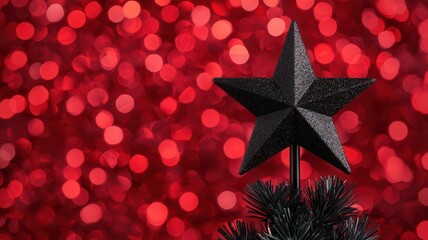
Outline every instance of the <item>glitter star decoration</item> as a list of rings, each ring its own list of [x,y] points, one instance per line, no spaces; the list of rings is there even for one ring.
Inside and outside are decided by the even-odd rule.
[[[271,157],[292,144],[298,144],[346,173],[350,173],[351,171],[333,123],[332,116],[353,99],[369,87],[375,80],[371,78],[317,78],[314,73],[308,57],[296,23],[292,21],[283,49],[272,78],[216,78],[213,82],[254,114],[257,118],[239,173],[243,174],[262,163]]]

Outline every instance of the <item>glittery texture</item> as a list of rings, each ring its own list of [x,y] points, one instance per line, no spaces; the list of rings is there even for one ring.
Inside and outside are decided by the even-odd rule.
[[[353,78],[352,80],[344,78],[335,78],[327,79],[321,78],[314,82],[300,100],[298,104],[300,107],[315,111],[329,116],[332,116],[353,99],[358,93],[363,91],[369,87],[374,81],[374,79],[361,78],[363,79]]]
[[[287,106],[283,96],[277,84],[276,84],[269,79],[263,78],[246,78],[240,79],[222,78],[222,80],[217,82],[217,85],[221,87],[225,91],[232,94],[233,92],[233,97],[238,101],[256,116],[260,116],[284,109]]]
[[[282,89],[288,104],[292,106],[296,105],[299,100],[316,78],[314,74],[309,60],[307,56],[305,47],[301,38],[296,22],[292,22],[285,41],[286,43],[284,46],[276,67],[273,79],[279,86]]]
[[[280,57],[273,78],[239,78],[235,79],[227,78],[216,78],[214,82],[258,117],[242,162],[239,173],[243,174],[260,164],[290,145],[295,143],[300,145],[346,173],[351,173],[350,168],[334,126],[332,116],[345,105],[374,83],[374,79],[367,78],[359,79],[347,79],[343,78],[329,79],[316,79],[306,53],[305,47],[301,38],[296,22],[292,22]]]
[[[240,174],[244,173],[256,166],[268,158],[274,155],[283,149],[290,145],[290,143],[294,141],[294,127],[293,125],[295,113],[291,108],[287,108],[287,109],[279,111],[257,118],[253,133],[245,153],[243,162],[241,166]]]

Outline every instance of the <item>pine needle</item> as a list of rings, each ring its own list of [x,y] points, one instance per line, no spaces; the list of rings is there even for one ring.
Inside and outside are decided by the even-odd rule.
[[[308,187],[300,191],[293,191],[289,184],[283,182],[275,186],[270,181],[264,182],[258,181],[248,186],[245,191],[250,217],[260,222],[260,227],[256,228],[253,222],[247,223],[241,220],[229,223],[218,230],[225,240],[348,240],[374,240],[378,239],[376,227],[370,221],[367,215],[359,217],[356,209],[352,207],[356,200],[353,190],[355,186],[336,177],[323,177],[316,181],[314,187]]]

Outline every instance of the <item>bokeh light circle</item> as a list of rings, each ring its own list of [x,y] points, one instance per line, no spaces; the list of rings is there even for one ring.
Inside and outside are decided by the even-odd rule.
[[[186,211],[186,212],[190,212],[196,209],[198,205],[199,202],[198,197],[195,193],[191,192],[186,192],[182,194],[179,199],[179,203],[182,209]]]
[[[315,18],[320,21],[324,21],[327,20],[332,16],[333,10],[332,6],[328,3],[324,2],[318,2],[315,6],[313,10]]]
[[[175,217],[172,217],[168,222],[166,227],[169,234],[173,237],[178,237],[182,235],[185,229],[185,225],[183,221],[179,218]]]
[[[40,72],[40,77],[45,80],[51,80],[55,78],[58,74],[59,72],[59,67],[57,63],[53,61],[46,61],[41,65],[39,70]]]
[[[228,158],[232,159],[236,159],[242,157],[244,154],[245,149],[245,145],[243,141],[240,139],[235,137],[231,137],[233,138],[230,138],[224,143],[223,148],[225,154]]]
[[[241,0],[241,5],[243,9],[250,12],[255,10],[258,6],[259,4],[259,0]]]
[[[283,34],[285,30],[285,22],[283,19],[279,18],[272,18],[268,23],[267,27],[269,34],[276,37],[277,36],[279,36]]]
[[[219,20],[213,24],[211,30],[213,37],[219,40],[223,40],[227,38],[232,33],[233,29],[232,25],[229,21],[225,20]]]
[[[336,33],[337,29],[337,24],[336,20],[330,18],[319,22],[318,27],[321,34],[327,37],[331,37],[332,36]]]
[[[314,50],[315,59],[320,63],[323,64],[329,64],[335,59],[335,55],[332,48],[327,44],[323,43],[317,44]]]
[[[27,125],[27,130],[30,135],[36,137],[42,135],[45,130],[45,125],[43,121],[37,118],[33,118],[35,119],[30,120]]]
[[[128,1],[123,5],[123,9],[124,17],[125,17],[130,19],[135,18],[140,14],[141,8],[140,4],[136,1],[134,1],[130,0],[132,1]]]
[[[249,59],[249,53],[246,47],[242,45],[237,44],[237,45],[232,46],[229,51],[229,55],[233,62],[240,65],[246,63]]]
[[[420,190],[418,194],[418,199],[421,204],[425,206],[428,206],[428,188],[424,188]]]
[[[210,21],[211,12],[210,14],[210,9],[205,6],[201,5],[197,5],[192,11],[191,14],[191,18],[193,22],[196,26],[203,26],[208,23],[209,19]]]
[[[297,7],[298,7],[303,10],[307,10],[311,8],[314,4],[314,0],[296,0],[296,3]]]
[[[145,60],[145,65],[148,71],[149,70],[151,72],[159,72],[161,69],[163,65],[163,61],[161,56],[157,54],[151,54],[147,56]]]
[[[148,167],[149,163],[147,158],[144,156],[139,154],[135,154],[129,161],[129,166],[131,170],[135,173],[142,173],[146,171]]]
[[[111,22],[116,23],[120,23],[124,18],[124,13],[122,7],[118,5],[113,5],[108,11],[108,17]]]
[[[150,224],[154,226],[160,226],[164,224],[168,216],[168,209],[163,203],[159,202],[153,202],[148,206],[146,211],[147,219]]]
[[[82,27],[85,25],[86,21],[86,16],[84,12],[80,10],[72,10],[67,17],[67,21],[70,27],[77,29]]]
[[[357,63],[361,55],[361,50],[357,45],[350,43],[346,45],[345,45],[342,50],[342,57],[343,61],[349,64],[353,64]]]
[[[116,126],[108,126],[104,131],[104,138],[105,142],[111,145],[115,145],[121,143],[124,137],[123,132],[123,131],[120,127]]]
[[[62,190],[64,194],[67,198],[72,199],[76,198],[80,193],[80,184],[77,182],[73,180],[67,180],[62,186]]]
[[[101,110],[96,116],[95,121],[97,126],[103,129],[104,129],[113,125],[114,119],[113,115],[108,111],[104,110]]]
[[[59,4],[56,3],[51,5],[47,8],[46,15],[47,19],[51,22],[59,22],[64,16],[64,11],[63,7]]]
[[[401,141],[407,137],[408,133],[408,128],[406,124],[404,122],[400,121],[394,121],[389,125],[388,130],[390,137],[396,141]]]
[[[217,197],[217,202],[220,207],[225,210],[229,210],[235,207],[237,200],[235,193],[234,193],[230,191],[222,191]]]
[[[423,220],[425,221],[421,221],[417,226],[416,230],[418,237],[420,237],[422,239],[428,239],[428,220]]]
[[[220,121],[220,115],[217,110],[213,109],[207,109],[202,113],[201,118],[201,120],[203,125],[209,128],[212,128],[218,125]]]
[[[102,8],[100,4],[96,1],[92,1],[87,4],[86,5],[84,11],[85,9],[85,13],[88,19],[94,19],[98,17],[102,10]]]
[[[134,98],[131,96],[127,94],[122,94],[117,98],[115,102],[117,110],[122,113],[128,113],[133,110],[134,106]]]
[[[96,204],[92,203],[91,203],[81,209],[80,213],[80,217],[82,221],[86,224],[90,224],[95,223],[101,220],[102,216],[103,216],[103,212],[100,206]]]
[[[89,178],[92,184],[97,185],[102,185],[106,182],[107,178],[107,174],[105,170],[97,167],[98,168],[93,168],[89,173]]]
[[[66,155],[66,160],[68,165],[75,168],[79,167],[83,164],[84,160],[84,154],[82,150],[78,148],[73,148],[69,150]]]
[[[33,25],[31,23],[27,22],[22,22],[17,25],[16,30],[17,37],[21,39],[22,40],[28,40],[32,38],[34,34],[35,30]]]
[[[80,97],[75,96],[71,96],[66,102],[66,109],[69,114],[75,116],[79,115],[84,111],[85,107],[85,105],[83,101]]]

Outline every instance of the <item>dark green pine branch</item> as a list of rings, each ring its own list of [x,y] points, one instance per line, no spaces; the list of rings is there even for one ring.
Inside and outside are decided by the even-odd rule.
[[[311,220],[310,213],[304,208],[291,209],[289,208],[278,209],[278,210],[275,214],[273,221],[269,225],[270,233],[265,233],[265,239],[274,240],[281,240],[285,239],[290,240],[307,240],[318,239],[323,240],[321,232],[315,230],[315,226],[313,221]]]
[[[276,212],[278,208],[297,208],[297,205],[301,204],[300,197],[301,197],[299,192],[293,192],[289,184],[283,182],[274,187],[271,181],[266,182],[258,181],[253,184],[249,186],[245,189],[245,193],[247,197],[245,200],[249,205],[248,207],[249,209],[250,217],[262,220],[262,221],[267,222],[268,220],[272,220],[271,218]]]
[[[327,177],[325,178],[321,177],[321,181],[316,181],[314,189],[309,187],[305,189],[307,204],[307,206],[311,209],[316,222],[321,228],[332,229],[332,227],[354,216],[356,209],[351,206],[355,203],[355,199],[353,192],[354,185],[351,184],[336,177]]]
[[[314,239],[321,240],[373,240],[378,239],[376,228],[372,226],[367,215],[358,218],[356,209],[352,207],[356,200],[353,191],[354,185],[335,177],[322,177],[320,181],[316,181],[314,187],[308,187],[299,192],[293,191],[291,187],[286,183],[281,183],[275,186],[270,181],[266,182],[259,181],[247,187],[245,192],[249,210],[250,216],[260,222],[260,227],[256,228],[253,223],[247,223],[241,220],[236,221],[218,229],[224,240],[310,240]]]
[[[238,240],[242,239],[251,240],[260,240],[262,239],[259,233],[255,228],[253,223],[248,224],[241,220],[235,220],[235,222],[228,222],[228,225],[222,227],[218,230],[223,237],[227,240]]]
[[[340,224],[335,232],[337,234],[334,239],[337,240],[374,240],[379,238],[376,235],[377,231],[374,227],[370,225],[370,221],[368,215],[365,215],[361,217],[351,218],[347,219],[346,221]]]

